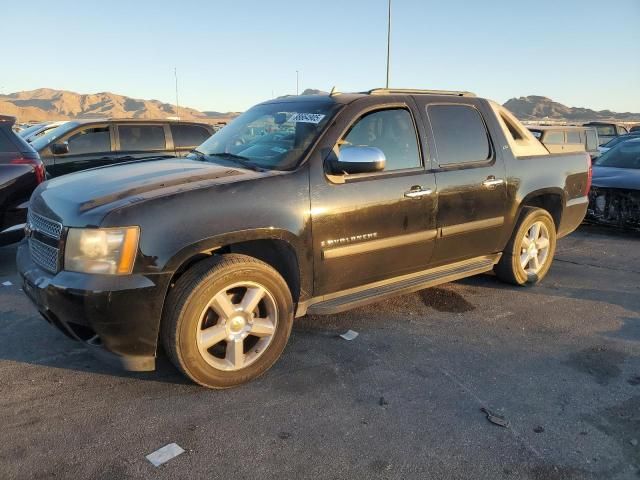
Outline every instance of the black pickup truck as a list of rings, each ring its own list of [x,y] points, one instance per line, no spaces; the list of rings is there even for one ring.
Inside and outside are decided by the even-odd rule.
[[[396,295],[493,270],[499,279],[518,285],[533,285],[548,273],[558,238],[576,229],[586,213],[590,183],[590,160],[585,152],[552,155],[510,113],[497,104],[465,92],[378,89],[363,93],[292,97],[269,101],[251,108],[184,158],[98,168],[45,182],[32,194],[26,240],[19,247],[17,260],[25,291],[48,322],[131,370],[153,370],[160,343],[175,365],[192,380],[207,387],[226,388],[251,380],[266,371],[284,351],[294,318],[309,314],[331,314]]]

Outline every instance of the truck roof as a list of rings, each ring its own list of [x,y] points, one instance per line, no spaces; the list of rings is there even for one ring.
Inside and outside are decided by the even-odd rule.
[[[322,102],[338,104],[347,104],[357,99],[374,95],[424,95],[450,97],[452,96],[461,97],[476,97],[472,92],[464,91],[433,90],[411,89],[397,89],[378,88],[362,92],[333,92],[329,94],[297,95],[290,95],[277,98],[262,102],[262,104],[282,103],[291,102],[311,102],[315,103]]]
[[[158,118],[151,119],[133,118],[122,117],[124,118],[113,117],[115,118],[83,118],[70,120],[67,122],[77,125],[96,123],[115,122],[140,123],[164,123],[187,124],[195,124],[208,126],[209,124],[201,121],[193,120],[158,119]]]

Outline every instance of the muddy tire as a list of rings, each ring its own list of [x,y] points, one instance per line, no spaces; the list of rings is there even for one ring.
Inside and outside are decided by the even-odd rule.
[[[554,220],[547,211],[539,208],[525,207],[522,212],[515,230],[504,251],[500,261],[493,269],[499,279],[505,282],[520,286],[533,285],[537,283],[545,277],[549,270],[555,254],[556,244],[556,232]]]
[[[249,256],[234,254],[213,257],[198,263],[180,277],[168,296],[163,316],[161,330],[162,342],[169,358],[181,372],[196,383],[209,388],[228,388],[243,384],[259,376],[269,369],[281,355],[289,338],[293,321],[293,304],[291,294],[285,281],[278,272],[265,263]]]

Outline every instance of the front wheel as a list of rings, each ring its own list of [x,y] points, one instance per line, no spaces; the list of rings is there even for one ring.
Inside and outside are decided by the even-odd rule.
[[[180,278],[169,295],[162,325],[163,343],[170,359],[184,374],[195,382],[210,388],[229,388],[249,381],[259,376],[272,366],[284,349],[291,331],[293,320],[293,303],[287,284],[277,271],[268,265],[252,257],[234,254],[220,256],[198,263]]]
[[[549,270],[555,253],[556,245],[556,232],[554,220],[547,211],[539,208],[526,207],[523,211],[517,227],[505,249],[499,262],[493,269],[500,280],[517,285],[532,285],[537,283],[545,277]]]

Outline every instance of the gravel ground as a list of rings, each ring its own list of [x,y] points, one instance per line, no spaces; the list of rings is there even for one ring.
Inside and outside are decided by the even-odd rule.
[[[491,275],[478,276],[334,316],[299,319],[283,357],[265,376],[243,387],[226,391],[209,391],[188,383],[164,359],[156,373],[134,374],[112,370],[44,323],[18,287],[11,247],[0,249],[0,283],[9,280],[15,284],[0,288],[0,478],[181,478],[330,478],[617,479],[640,479],[640,236],[584,227],[559,243],[557,259],[544,283],[534,288],[515,288],[500,283]],[[144,456],[173,441],[187,452],[156,468]],[[504,418],[506,428],[489,422],[482,408]],[[337,336],[350,328],[360,335],[349,342]]]

